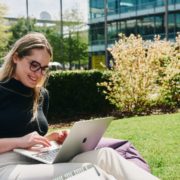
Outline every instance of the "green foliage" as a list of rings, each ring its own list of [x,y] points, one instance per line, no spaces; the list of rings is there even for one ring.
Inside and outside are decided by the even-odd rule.
[[[6,23],[4,19],[3,18],[5,14],[7,9],[4,5],[0,4],[0,65],[1,63],[1,59],[4,55],[5,57],[5,55],[7,51],[7,46],[8,40],[11,34],[9,33],[8,32],[8,27],[4,24]]]
[[[71,70],[72,63],[79,65],[79,69],[81,64],[87,64],[88,55],[87,50],[87,43],[83,42],[80,37],[80,36],[71,35],[62,39],[62,38],[59,33],[59,28],[57,25],[51,26],[37,26],[36,19],[29,19],[29,23],[27,25],[27,19],[23,18],[19,18],[17,22],[12,25],[10,29],[10,32],[12,32],[12,36],[8,43],[9,43],[9,47],[10,46],[21,37],[29,32],[40,32],[44,34],[47,38],[52,46],[53,50],[53,57],[54,61],[57,61],[63,64],[65,64],[69,63],[70,64],[70,68]]]
[[[163,109],[163,111],[166,111],[170,109],[173,111],[174,110],[178,107],[180,107],[180,73],[179,73],[175,75],[171,78],[168,78],[168,79],[164,81],[161,89],[161,96],[159,104],[159,107],[160,105]]]
[[[150,113],[153,108],[158,106],[158,105],[162,106],[166,101],[168,96],[170,103],[169,101],[169,106],[171,102],[174,108],[175,101],[179,101],[179,89],[176,87],[179,86],[179,79],[177,79],[177,83],[172,82],[174,86],[172,86],[171,80],[175,78],[180,71],[179,50],[179,41],[176,42],[176,44],[172,44],[171,42],[160,40],[159,37],[155,37],[154,41],[144,41],[140,36],[136,36],[132,35],[128,37],[121,35],[119,40],[110,50],[111,53],[114,59],[115,64],[112,70],[112,75],[109,82],[104,82],[99,85],[108,88],[103,92],[106,94],[106,98],[119,109],[120,112],[135,114]]]
[[[80,67],[81,61],[83,61],[87,64],[88,55],[87,48],[87,44],[82,42],[76,37],[71,37],[71,35],[65,39],[65,43],[66,43],[68,48],[67,48],[65,53],[69,56],[67,58],[70,65],[70,69],[72,69],[72,63],[77,64],[79,65],[79,69]]]
[[[171,50],[168,54],[168,58],[164,59],[165,63],[163,63],[166,68],[164,70],[162,74],[163,74],[160,80],[160,85],[161,83],[160,90],[160,95],[161,93],[159,105],[161,105],[164,109],[164,111],[167,111],[167,109],[171,109],[173,110],[180,106],[180,34],[176,39],[176,43],[171,46]]]
[[[102,92],[104,88],[96,86],[97,82],[105,81],[109,77],[108,73],[97,71],[57,71],[51,73],[48,83],[47,89],[49,90],[50,96],[50,106],[49,113],[52,120],[53,116],[60,118],[78,117],[85,116],[98,115],[105,114],[109,113],[112,109],[112,107],[109,103],[105,98]]]
[[[23,18],[19,18],[17,22],[13,24],[12,25],[10,29],[10,31],[12,34],[12,36],[10,40],[9,39],[9,44],[10,46],[16,42],[14,41],[16,41],[23,36],[28,33],[29,30],[32,31],[36,31],[35,25],[36,21],[35,19],[29,19],[29,27],[27,26],[27,21],[26,19],[22,17]],[[31,28],[29,29],[27,28]]]
[[[65,59],[61,51],[62,47],[63,46],[64,48],[64,43],[62,39],[57,31],[55,27],[55,29],[51,28],[49,28],[43,33],[45,33],[47,38],[51,45],[53,49],[53,60],[59,62],[63,64],[64,63],[64,59]]]

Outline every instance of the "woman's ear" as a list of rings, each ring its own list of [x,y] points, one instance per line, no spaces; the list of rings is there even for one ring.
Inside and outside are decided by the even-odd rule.
[[[13,61],[15,64],[16,64],[19,59],[17,51],[16,53],[14,53],[13,57],[12,55]]]

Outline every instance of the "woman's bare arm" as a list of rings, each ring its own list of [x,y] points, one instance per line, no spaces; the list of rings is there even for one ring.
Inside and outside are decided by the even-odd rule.
[[[20,138],[1,138],[0,141],[0,153],[6,152],[10,151],[19,146],[20,140]]]
[[[26,135],[22,137],[12,138],[0,138],[0,153],[7,152],[13,150],[15,148],[29,148],[37,144],[40,144],[44,146],[45,147],[51,146],[50,145],[50,144],[49,140],[45,137],[41,136],[36,132],[32,132],[32,133]]]

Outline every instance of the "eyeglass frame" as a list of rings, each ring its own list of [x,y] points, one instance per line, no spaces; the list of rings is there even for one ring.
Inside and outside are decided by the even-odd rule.
[[[32,72],[36,72],[40,70],[41,70],[41,74],[44,75],[46,75],[47,74],[49,70],[49,66],[40,66],[42,65],[38,62],[34,60],[33,59],[30,63],[30,67],[29,67]],[[35,64],[36,62],[37,68],[35,69],[32,68],[34,62]]]
[[[41,66],[41,64],[35,60],[30,60],[29,64],[29,68],[32,72],[36,72],[40,70],[41,70],[41,74],[44,75],[46,75],[47,74],[49,70],[49,66],[48,65],[46,66]],[[37,68],[35,69],[32,68],[34,62],[35,64],[36,62]],[[30,59],[25,56],[25,58],[29,60]]]

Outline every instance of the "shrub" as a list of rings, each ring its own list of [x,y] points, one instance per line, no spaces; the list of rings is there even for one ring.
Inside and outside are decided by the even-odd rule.
[[[174,43],[172,47],[171,45],[171,51],[168,52],[168,58],[164,59],[164,63],[163,64],[165,68],[164,69],[163,76],[161,77],[160,84],[160,94],[161,92],[160,101],[160,105],[165,109],[162,109],[166,111],[169,109],[174,110],[178,107],[180,107],[180,35],[178,36],[177,36],[175,44]]]
[[[127,113],[134,114],[150,113],[152,108],[163,102],[170,93],[170,102],[173,102],[172,97],[177,99],[176,94],[178,93],[175,84],[175,88],[171,86],[171,80],[176,77],[179,72],[179,55],[175,50],[175,45],[168,41],[161,40],[158,36],[152,41],[145,41],[139,36],[129,35],[131,36],[127,37],[121,34],[118,42],[109,50],[113,56],[114,62],[114,66],[112,70],[112,75],[109,82],[100,83],[101,86],[106,87],[105,93],[108,100],[117,107],[119,111]],[[178,47],[178,53],[179,51],[179,41],[175,43]]]
[[[96,116],[105,115],[111,111],[112,107],[109,102],[109,101],[105,99],[105,95],[102,92],[104,87],[97,87],[96,83],[106,81],[110,75],[106,72],[96,71],[57,71],[51,73],[47,87],[49,91],[50,97],[50,102],[49,115],[51,120],[57,118],[57,122],[61,117],[61,119],[74,118],[86,117],[96,115]]]

